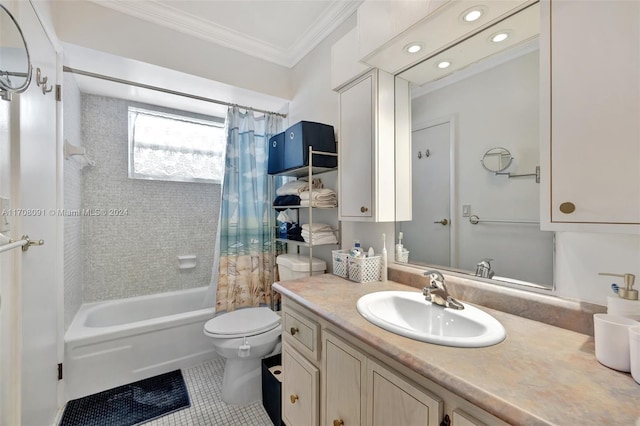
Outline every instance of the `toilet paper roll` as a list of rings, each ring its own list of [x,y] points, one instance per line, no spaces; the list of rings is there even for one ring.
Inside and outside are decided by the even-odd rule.
[[[281,365],[277,365],[272,367],[271,367],[268,369],[275,378],[280,382],[282,382],[282,372],[283,370]]]

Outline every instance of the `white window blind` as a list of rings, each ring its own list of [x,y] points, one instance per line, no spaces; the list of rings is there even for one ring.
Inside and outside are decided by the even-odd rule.
[[[221,183],[224,175],[225,132],[224,119],[218,121],[182,116],[161,112],[129,107],[128,115],[129,125],[129,178],[176,181]]]

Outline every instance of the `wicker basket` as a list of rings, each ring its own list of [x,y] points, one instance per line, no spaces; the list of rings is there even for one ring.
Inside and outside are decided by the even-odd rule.
[[[333,274],[344,278],[348,278],[349,266],[349,250],[332,250],[332,254]]]
[[[376,281],[380,281],[381,269],[381,265],[382,261],[381,256],[377,255],[375,256],[367,257],[349,258],[349,277],[348,275],[349,280],[361,283]]]
[[[396,261],[399,263],[408,263],[409,255],[409,251],[407,250],[403,250],[400,255]]]

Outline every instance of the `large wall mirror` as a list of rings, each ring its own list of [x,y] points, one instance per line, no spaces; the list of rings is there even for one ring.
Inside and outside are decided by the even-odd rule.
[[[412,82],[412,177],[413,221],[396,222],[396,235],[402,232],[404,249],[409,251],[408,263],[453,270],[512,284],[553,289],[553,233],[540,231],[539,220],[540,183],[539,178],[539,7],[536,3],[409,69],[398,75]]]

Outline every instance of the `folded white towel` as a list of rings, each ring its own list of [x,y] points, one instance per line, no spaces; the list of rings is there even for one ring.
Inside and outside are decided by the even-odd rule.
[[[314,244],[337,244],[337,240],[334,234],[330,232],[313,233],[310,237],[309,233],[303,230],[301,234],[305,242],[310,242],[310,238],[313,245]]]
[[[311,193],[314,200],[319,200],[332,199],[336,199],[337,197],[336,193],[332,189],[328,188],[321,188],[315,189],[315,187],[313,191],[308,191],[301,192],[299,196],[300,196],[301,200],[306,200],[310,199]]]
[[[302,227],[303,232],[314,232],[312,233],[321,232],[329,232],[333,229],[330,225],[321,223],[313,223],[311,227],[309,224],[303,224]]]
[[[297,180],[288,182],[276,189],[276,196],[295,195],[299,196],[302,192],[309,191],[309,182],[302,180]],[[313,178],[313,188],[319,188],[319,189],[323,187],[322,181],[318,178]]]
[[[303,207],[309,207],[311,203],[312,208],[313,207],[324,208],[328,208],[337,207],[337,199],[335,199],[331,201],[326,201],[314,200],[310,202],[310,200],[301,200],[300,202],[300,206]]]

